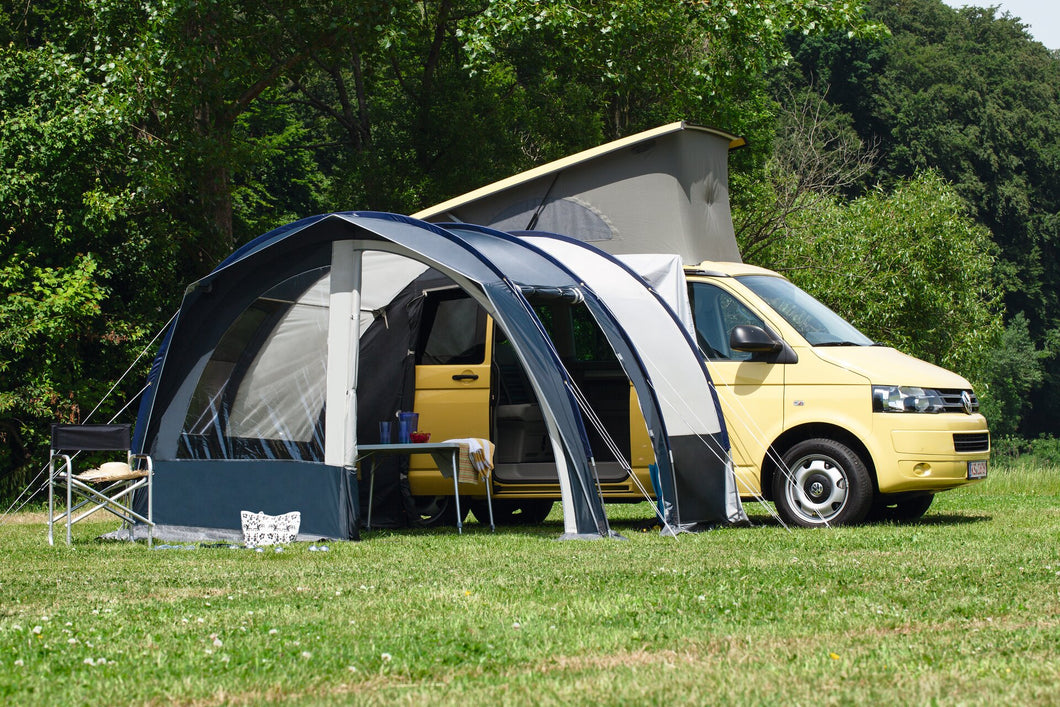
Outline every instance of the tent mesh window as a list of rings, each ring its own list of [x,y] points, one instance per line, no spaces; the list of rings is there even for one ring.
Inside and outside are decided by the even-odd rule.
[[[439,292],[425,293],[422,318],[422,331],[416,352],[416,365],[454,365],[483,363],[485,353],[486,311],[461,290],[455,288]]]
[[[329,268],[317,268],[301,274],[270,288],[234,321],[216,346],[195,388],[182,431],[179,458],[212,459],[269,459],[323,461],[323,416],[326,392]]]

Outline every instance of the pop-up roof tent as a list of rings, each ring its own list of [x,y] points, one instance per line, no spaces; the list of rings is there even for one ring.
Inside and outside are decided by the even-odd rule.
[[[414,292],[419,279],[444,277],[459,285],[493,317],[516,348],[542,407],[555,454],[563,496],[565,535],[596,538],[610,533],[593,474],[593,459],[573,385],[527,299],[544,294],[583,300],[617,352],[631,362],[627,369],[643,400],[663,479],[679,491],[696,478],[689,468],[678,484],[660,405],[647,372],[630,345],[631,338],[591,289],[539,250],[515,238],[479,231],[456,232],[390,214],[344,213],[309,218],[270,232],[233,253],[213,273],[190,286],[150,373],[148,391],[141,403],[134,446],[155,458],[155,518],[162,537],[215,537],[239,528],[239,510],[301,511],[303,536],[356,538],[361,501],[353,494],[357,444],[374,425],[410,401],[409,321],[416,308],[392,306],[402,293]],[[714,405],[707,418],[682,431],[705,435],[728,450],[720,415]],[[732,508],[704,513],[692,503],[690,513],[674,522],[723,522],[732,518]],[[674,346],[692,345],[672,328],[660,327],[659,337],[670,337]],[[709,397],[705,370],[696,395]]]
[[[696,264],[704,260],[741,261],[730,214],[727,172],[728,151],[744,145],[743,139],[720,130],[676,122],[617,140],[537,167],[417,212],[413,217],[436,223],[465,222],[508,231],[543,231],[565,234],[613,254],[642,253],[671,253],[679,255],[686,264]]]

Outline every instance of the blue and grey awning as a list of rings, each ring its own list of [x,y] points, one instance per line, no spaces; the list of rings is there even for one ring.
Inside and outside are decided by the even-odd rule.
[[[357,457],[357,400],[362,387],[359,361],[364,333],[378,310],[403,287],[431,268],[452,280],[490,314],[512,342],[540,402],[555,453],[563,497],[565,535],[598,538],[610,534],[593,468],[594,462],[575,388],[528,299],[549,296],[581,298],[622,359],[639,396],[660,463],[681,495],[683,476],[673,470],[687,467],[682,438],[704,434],[725,447],[723,427],[713,404],[705,377],[696,393],[709,402],[697,402],[690,416],[712,420],[709,427],[682,425],[670,395],[653,392],[662,378],[651,376],[655,352],[646,359],[637,351],[642,335],[629,332],[630,321],[613,316],[606,298],[537,244],[483,229],[446,229],[400,215],[350,211],[305,219],[270,232],[236,251],[209,275],[188,287],[181,307],[149,376],[151,385],[141,405],[135,446],[156,458],[156,518],[161,524],[230,528],[239,508],[258,510],[279,494],[289,506],[301,504],[306,531],[332,537],[355,537],[357,514],[348,479]],[[256,321],[274,322],[269,335],[241,339],[240,350],[226,351],[251,312]],[[645,285],[627,274],[606,296]],[[215,441],[188,452],[189,437],[199,432]],[[579,268],[615,266],[598,263],[586,252],[579,255]],[[692,346],[667,324],[665,335],[681,346]],[[205,434],[223,424],[225,434]],[[215,403],[224,393],[225,407]]]

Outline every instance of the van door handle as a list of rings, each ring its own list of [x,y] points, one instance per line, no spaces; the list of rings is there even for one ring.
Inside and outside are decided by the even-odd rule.
[[[451,377],[455,381],[470,380],[478,380],[479,376],[478,374],[468,373],[462,374],[455,374]]]

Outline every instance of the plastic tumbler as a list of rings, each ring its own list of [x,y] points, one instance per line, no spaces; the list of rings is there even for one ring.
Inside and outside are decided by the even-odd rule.
[[[392,440],[392,423],[388,421],[381,421],[379,424],[379,442],[382,444],[390,444]]]
[[[406,444],[410,443],[410,437],[411,431],[409,421],[406,419],[400,419],[398,424],[399,426],[399,444]]]
[[[418,413],[414,412],[399,412],[398,416],[400,421],[407,421],[408,425],[408,431],[409,433],[418,431]]]

